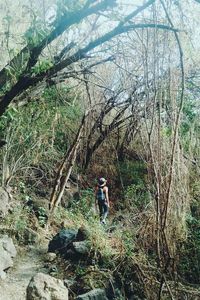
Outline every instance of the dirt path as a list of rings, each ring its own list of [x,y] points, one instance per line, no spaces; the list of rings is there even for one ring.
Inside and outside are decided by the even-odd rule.
[[[33,246],[29,247],[25,250],[18,252],[16,257],[14,260],[14,266],[7,273],[7,278],[0,282],[0,300],[26,300],[26,289],[31,277],[40,271],[45,273],[48,271],[44,267],[44,263],[43,259],[47,249],[45,245],[39,246]]]

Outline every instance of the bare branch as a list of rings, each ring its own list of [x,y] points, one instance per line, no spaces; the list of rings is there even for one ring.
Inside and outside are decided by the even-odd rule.
[[[29,44],[22,49],[0,72],[0,85],[2,86],[6,83],[7,79],[7,69],[10,65],[14,67],[19,64],[19,61],[24,61],[20,58],[24,57],[29,56],[26,69],[23,73],[27,73],[28,70],[35,65],[40,54],[44,48],[65,31],[72,25],[79,22],[83,19],[90,15],[97,13],[99,10],[103,10],[110,6],[112,6],[115,4],[115,0],[107,1],[109,0],[104,0],[91,7],[85,7],[75,12],[68,13],[67,16],[63,15],[59,22],[55,24],[55,28],[51,32],[51,33],[44,38],[38,45],[34,46]],[[93,0],[88,2],[94,2]],[[23,66],[21,64],[21,69]]]

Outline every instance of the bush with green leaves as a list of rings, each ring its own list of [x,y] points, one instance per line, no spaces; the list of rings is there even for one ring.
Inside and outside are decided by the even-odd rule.
[[[122,162],[120,162],[120,172],[124,187],[126,188],[128,186],[134,184],[132,185],[137,185],[144,186],[146,181],[147,169],[147,168],[144,162],[139,160],[126,160]]]
[[[199,201],[200,197],[199,176],[193,169],[191,175],[191,184],[190,189],[192,201],[190,208],[191,210],[190,214],[187,217],[187,240],[183,243],[180,246],[179,252],[179,256],[178,271],[181,277],[185,279],[188,282],[195,284],[199,284],[200,272],[200,206]]]
[[[73,96],[68,87],[51,87],[45,89],[42,96],[25,105],[18,108],[10,107],[1,118],[0,123],[1,138],[6,139],[7,144],[1,153],[1,157],[4,163],[2,173],[9,173],[7,177],[19,177],[24,181],[32,174],[41,173],[42,178],[54,171],[56,162],[60,161],[66,151],[71,144],[75,135],[79,124],[78,120],[81,118],[82,112],[78,102],[78,96]],[[39,178],[34,179],[39,181]],[[74,99],[76,98],[77,102]]]
[[[87,218],[89,216],[94,213],[94,207],[95,201],[94,192],[92,189],[89,189],[85,190],[81,190],[80,193],[80,199],[78,200],[74,200],[74,201],[72,204],[71,202],[70,211],[75,212],[81,213],[83,216]]]
[[[22,234],[28,225],[29,223],[29,219],[30,211],[29,207],[25,207],[24,208],[23,203],[19,203],[13,210],[13,211],[1,222],[12,230],[16,231],[19,235]]]
[[[199,284],[200,282],[199,280],[200,276],[200,220],[194,217],[190,216],[188,216],[187,225],[188,223],[188,236],[187,241],[180,245],[179,254],[178,272],[181,277],[185,279],[185,281],[186,281],[193,284]]]
[[[134,209],[135,208],[140,211],[143,211],[150,201],[150,194],[149,192],[143,183],[139,184],[136,184],[138,185],[133,184],[127,187],[125,193],[125,204]]]

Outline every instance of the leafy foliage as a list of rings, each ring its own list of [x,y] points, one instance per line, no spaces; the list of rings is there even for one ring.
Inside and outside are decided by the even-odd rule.
[[[19,108],[11,108],[5,113],[0,122],[1,137],[7,140],[7,148],[5,148],[7,164],[10,174],[13,178],[14,173],[20,173],[25,175],[27,168],[38,168],[48,173],[55,168],[52,166],[56,163],[70,145],[73,139],[73,132],[76,132],[77,122],[81,115],[81,110],[78,104],[74,105],[73,101],[74,101],[67,88],[62,88],[58,89],[53,87],[45,90],[41,98],[29,104]],[[5,155],[4,151],[1,155]]]

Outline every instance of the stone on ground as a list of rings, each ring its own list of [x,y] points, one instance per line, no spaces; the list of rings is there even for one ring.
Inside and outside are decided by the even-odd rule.
[[[44,259],[46,263],[47,262],[52,262],[56,259],[57,255],[54,253],[51,252],[46,254]]]
[[[62,229],[53,238],[49,243],[48,248],[48,252],[59,252],[60,254],[64,254],[66,251],[69,245],[74,241],[75,241],[77,234],[78,231],[73,229]]]
[[[0,273],[5,270],[13,266],[13,262],[12,258],[16,256],[17,252],[16,253],[16,249],[11,238],[10,238],[6,235],[4,235],[0,237]]]
[[[68,290],[64,285],[63,281],[62,281],[51,276],[43,273],[37,273],[36,275],[32,277],[27,288],[26,300],[68,300]]]
[[[93,290],[92,290],[87,293],[80,295],[75,299],[77,300],[108,300],[107,296],[106,298],[106,293],[104,289],[95,289]]]
[[[0,271],[0,280],[5,280],[6,278],[6,273],[4,271]]]
[[[81,254],[88,254],[90,250],[90,246],[88,242],[89,241],[81,241],[79,242],[73,242],[73,246],[76,252],[76,253]]]

